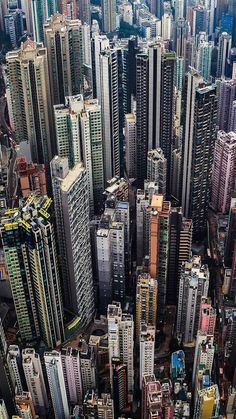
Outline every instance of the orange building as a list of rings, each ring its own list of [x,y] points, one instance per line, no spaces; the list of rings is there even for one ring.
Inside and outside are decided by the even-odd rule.
[[[168,263],[169,239],[170,218],[171,208],[171,203],[168,201],[164,201],[163,195],[153,194],[152,201],[150,207],[150,232],[149,263],[149,272],[152,278],[157,279],[158,285],[158,314],[162,315],[164,310],[166,299],[166,294]]]

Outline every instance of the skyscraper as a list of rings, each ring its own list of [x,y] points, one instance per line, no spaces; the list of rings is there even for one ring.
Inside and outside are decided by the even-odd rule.
[[[2,322],[0,317],[0,373],[1,377],[0,384],[0,397],[5,399],[4,401],[0,399],[0,413],[3,415],[3,419],[8,419],[7,410],[9,414],[16,414],[15,406],[13,401],[14,397],[15,389],[14,383],[12,381],[10,367],[7,361],[7,344]]]
[[[65,385],[67,396],[69,403],[73,404],[82,403],[83,398],[83,394],[82,381],[80,367],[80,360],[79,353],[78,349],[74,349],[70,347],[66,348],[61,348],[61,358]]]
[[[211,42],[202,41],[198,47],[197,52],[196,64],[196,68],[202,76],[206,82],[210,80],[211,70],[211,65],[212,51],[215,43]]]
[[[99,103],[101,103],[101,90],[100,69],[100,53],[106,49],[109,48],[109,40],[106,35],[96,35],[92,38],[91,43],[92,56],[93,86],[93,96],[98,99]]]
[[[82,93],[83,89],[83,47],[82,26],[80,20],[69,20],[63,15],[57,13],[49,18],[44,26],[44,30],[45,46],[47,50],[50,85],[53,104],[63,104],[65,101],[65,97]]]
[[[4,16],[4,20],[5,32],[10,38],[11,44],[13,48],[16,48],[20,39],[23,34],[24,29],[23,14],[21,10],[15,10]]]
[[[207,333],[214,336],[215,327],[216,321],[216,309],[212,307],[211,300],[207,298],[203,297],[201,301],[200,313],[199,318],[199,325],[198,329],[203,333]]]
[[[147,158],[147,181],[157,183],[158,187],[158,193],[162,194],[165,198],[166,194],[167,170],[167,161],[161,148],[160,148],[148,151]]]
[[[97,100],[91,100],[86,100],[84,104],[84,108],[80,116],[80,129],[83,147],[82,150],[82,159],[85,165],[88,175],[90,198],[90,214],[96,214],[100,213],[103,206],[103,196],[102,196],[104,189],[104,171],[105,173],[104,163],[103,148],[104,148],[102,132],[102,127],[101,108]]]
[[[50,391],[55,417],[61,418],[61,419],[69,417],[69,408],[67,398],[62,366],[61,357],[60,353],[55,350],[51,352],[44,352],[44,358],[46,370]]]
[[[179,277],[179,272],[182,262],[190,259],[191,253],[191,247],[192,243],[191,236],[191,222],[190,225],[186,222],[190,220],[184,220],[181,208],[171,208],[170,216],[169,233],[168,273],[167,280],[167,290],[166,292],[167,304],[177,304],[178,297]]]
[[[213,165],[212,174],[212,184],[211,203],[214,209],[224,214],[228,214],[230,208],[231,198],[232,193],[235,188],[236,164],[236,133],[231,132],[227,134],[223,131],[218,131],[217,138],[215,145]]]
[[[28,151],[33,162],[49,164],[52,154],[55,150],[54,145],[53,120],[49,82],[47,53],[45,48],[29,39],[26,42],[22,43],[20,49],[15,51],[9,52],[6,57],[10,90],[10,97],[13,119],[13,128],[16,134],[16,141],[20,143],[24,142],[25,147],[30,148]]]
[[[59,11],[60,13],[65,15],[66,17],[67,18],[72,20],[76,19],[77,15],[76,4],[76,0],[59,0],[59,10],[57,10],[57,12]],[[82,20],[81,17],[80,20]]]
[[[29,391],[32,397],[33,404],[36,412],[38,415],[43,417],[47,415],[48,411],[48,397],[47,393],[43,374],[42,367],[39,355],[38,355],[33,348],[27,348],[22,350],[22,363],[27,385]]]
[[[51,163],[51,169],[54,201],[55,207],[58,241],[64,292],[64,297],[65,305],[80,317],[81,325],[86,326],[92,319],[94,311],[94,302],[91,257],[89,230],[89,206],[87,176],[86,171],[80,162],[69,172],[67,159],[61,159],[56,156]]]
[[[88,345],[86,341],[82,339],[79,344],[80,362],[81,369],[81,373],[83,388],[83,394],[86,394],[88,390],[92,389],[97,388],[96,375],[96,364],[95,351],[93,346]]]
[[[147,325],[146,323],[142,323],[140,333],[139,346],[140,344],[140,364],[139,368],[140,376],[140,390],[142,387],[143,377],[146,375],[152,375],[154,371],[154,360],[155,338],[155,326]]]
[[[84,25],[85,23],[91,26],[91,17],[90,4],[90,0],[79,0],[78,5],[79,3],[79,18]]]
[[[126,365],[121,363],[120,359],[114,357],[112,360],[112,389],[114,404],[114,414],[117,416],[122,413],[125,409],[127,409],[128,404],[127,371],[127,367]]]
[[[140,50],[138,46],[137,38],[132,37],[128,40],[128,44],[123,53],[123,67],[124,71],[123,78],[123,85],[124,107],[124,114],[128,114],[133,111],[132,106],[132,98],[136,96],[136,56]]]
[[[48,347],[53,347],[61,343],[64,339],[63,313],[61,295],[59,271],[56,249],[56,241],[53,226],[50,220],[50,214],[48,210],[52,202],[51,198],[43,197],[36,198],[32,194],[18,210],[7,210],[2,218],[1,227],[1,233],[3,244],[4,252],[7,263],[13,298],[15,304],[18,323],[22,340],[27,341],[40,336]]]
[[[201,304],[201,297],[207,297],[209,282],[209,274],[208,265],[201,265],[201,258],[198,256],[194,256],[191,260],[183,265],[181,272],[179,288],[179,293],[177,317],[177,323],[176,328],[178,333],[182,333],[184,343],[191,342],[197,333],[199,323],[199,319]]]
[[[96,99],[89,99],[84,101],[82,95],[71,96],[66,98],[66,105],[54,105],[54,110],[57,144],[58,157],[68,157],[70,170],[79,162],[83,161],[87,172],[88,180],[90,215],[96,214],[100,212],[103,205],[104,177],[103,154],[102,122],[101,119],[101,108]]]
[[[163,44],[160,42],[149,47],[149,102],[148,125],[148,149],[151,150],[160,147],[167,161],[167,191],[170,191],[170,182],[171,164],[173,141],[174,115],[174,79],[176,59],[175,53],[165,51]]]
[[[220,81],[219,92],[219,100],[218,119],[219,129],[225,131],[226,133],[231,131],[233,127],[231,129],[231,124],[233,119],[234,119],[233,115],[234,111],[234,102],[236,99],[236,80],[226,80],[224,79]]]
[[[48,16],[47,17],[47,12],[42,1],[40,0],[31,0],[31,11],[32,15],[33,33],[34,41],[38,43],[43,42],[44,38],[44,33],[43,29],[44,23]]]
[[[143,322],[156,326],[157,312],[157,303],[158,287],[156,279],[151,278],[149,274],[143,274],[138,276],[137,284],[136,289],[136,315],[135,319],[136,333],[136,339],[139,340],[140,336],[141,326]]]
[[[103,32],[108,33],[112,32],[116,30],[116,1],[114,0],[102,0],[101,4],[102,8],[102,28]]]
[[[169,238],[170,212],[170,202],[164,200],[163,195],[153,195],[150,207],[150,236],[149,241],[150,245],[149,252],[149,272],[151,277],[158,280],[158,301],[157,305],[158,315],[159,318],[163,316],[166,302],[167,279],[168,267]]]
[[[134,362],[133,358],[134,342],[134,327],[133,316],[129,314],[122,313],[121,304],[114,302],[108,306],[107,312],[108,328],[108,346],[109,352],[110,374],[111,380],[113,380],[113,372],[112,359],[115,358],[119,360],[121,364],[124,364],[127,368],[127,383],[128,393],[132,395],[134,388]]]
[[[233,192],[231,198],[231,199],[228,224],[226,238],[225,237],[224,256],[224,262],[227,267],[231,267],[234,254],[235,243],[236,235],[236,196],[235,192]]]
[[[219,40],[218,56],[217,61],[217,69],[216,74],[218,78],[223,78],[228,75],[227,74],[228,67],[230,63],[230,56],[232,40],[232,36],[227,33],[228,32],[224,32],[220,35]]]
[[[215,85],[205,85],[201,76],[192,68],[188,75],[186,113],[183,153],[183,172],[182,195],[182,203],[183,213],[185,217],[193,219],[193,231],[195,235],[200,234],[204,234],[206,227],[206,217],[207,207],[210,200],[210,190],[211,174],[214,148],[216,137],[217,109],[217,97]]]
[[[60,4],[61,0],[29,0],[30,6],[31,7],[32,19],[33,29],[34,41],[39,42],[43,42],[44,40],[44,33],[43,29],[45,21],[48,19],[54,14],[60,11],[59,2]],[[29,28],[27,27],[27,28],[29,32]]]
[[[139,185],[142,187],[147,174],[147,160],[146,162],[148,147],[148,91],[149,81],[148,83],[149,75],[149,64],[148,55],[145,53],[141,53],[136,55],[136,102],[137,100],[136,108],[136,136],[137,168],[137,177]]]
[[[129,179],[135,179],[137,175],[136,168],[136,158],[137,160],[136,151],[136,116],[134,113],[130,113],[125,115],[125,166],[127,175]]]
[[[119,116],[119,105],[118,82],[118,58],[116,49],[108,49],[100,53],[100,78],[101,100],[103,135],[104,166],[105,180],[106,181],[116,176],[120,177],[120,159]],[[111,0],[108,4],[112,4]]]
[[[180,233],[179,249],[178,260],[178,278],[180,277],[181,267],[183,263],[185,261],[190,259],[192,250],[192,228],[193,228],[192,224],[192,220],[188,219],[183,219],[181,228]]]
[[[24,379],[21,361],[21,355],[19,347],[16,345],[10,345],[8,348],[7,360],[9,367],[11,375],[12,382],[13,382],[15,390],[15,394],[18,395],[23,393]]]

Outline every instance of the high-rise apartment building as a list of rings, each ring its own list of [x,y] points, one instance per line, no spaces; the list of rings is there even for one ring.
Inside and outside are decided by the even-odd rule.
[[[152,182],[156,182],[158,186],[158,192],[164,196],[165,198],[166,194],[167,184],[166,185],[167,179],[167,161],[161,148],[156,149],[148,151],[147,158],[147,181]]]
[[[137,189],[136,206],[136,224],[137,228],[136,232],[137,250],[136,258],[138,266],[142,266],[143,258],[149,254],[149,213],[148,209],[150,202],[151,198],[147,192],[143,190]],[[158,186],[157,184],[155,192],[158,193]]]
[[[181,208],[171,208],[170,216],[169,233],[169,240],[168,263],[167,290],[167,304],[177,304],[178,294],[179,278],[180,274],[181,264],[190,258],[191,254],[192,238],[192,225],[191,220],[186,220],[183,216]]]
[[[6,57],[10,92],[10,103],[9,105],[12,109],[12,127],[15,132],[15,138],[18,143],[23,143],[27,150],[31,160],[35,163],[42,163],[49,164],[52,154],[55,150],[54,145],[53,120],[49,80],[47,51],[41,44],[37,44],[28,38],[21,46],[19,50],[9,52]]]
[[[215,145],[213,165],[212,174],[212,184],[211,203],[214,209],[224,214],[228,214],[230,208],[231,198],[232,193],[235,189],[236,165],[236,133],[232,132],[227,134],[223,131],[218,131],[217,138]]]
[[[55,417],[61,418],[61,419],[69,417],[69,408],[67,398],[62,365],[61,356],[59,352],[54,350],[51,352],[44,352],[44,359],[50,392]]]
[[[160,147],[167,161],[167,189],[169,192],[170,186],[171,163],[172,155],[174,119],[174,82],[176,58],[175,53],[165,51],[162,42],[159,42],[150,46],[148,51],[149,57],[149,100],[148,123],[148,149],[150,150],[155,149]]]
[[[118,417],[128,406],[128,397],[127,374],[127,366],[124,364],[122,364],[119,358],[113,358],[112,361],[112,388],[114,408],[114,414]]]
[[[21,355],[19,347],[16,345],[10,345],[8,348],[7,361],[10,370],[12,382],[13,382],[15,390],[15,394],[18,395],[23,393],[24,381],[21,359]]]
[[[218,50],[217,67],[216,74],[218,78],[223,78],[227,76],[227,68],[229,65],[230,57],[232,42],[232,36],[227,33],[228,32],[223,32],[219,37],[219,45]]]
[[[236,100],[234,100],[231,107],[230,124],[230,128],[229,126],[230,131],[234,131],[235,133],[236,129]]]
[[[164,200],[163,195],[153,195],[150,207],[150,236],[149,241],[150,245],[149,250],[149,272],[151,277],[158,280],[158,301],[157,306],[158,316],[163,316],[166,302],[167,279],[168,269],[169,238],[170,215],[171,211],[171,206],[170,202]]]
[[[53,226],[51,222],[49,210],[52,200],[46,197],[37,197],[32,195],[16,210],[6,210],[1,221],[1,234],[5,256],[7,264],[13,298],[15,305],[17,318],[22,340],[27,341],[40,336],[49,348],[62,343],[64,336],[63,314],[60,283],[59,269],[58,265],[55,234]]]
[[[199,318],[199,323],[198,330],[204,333],[207,333],[214,336],[215,327],[216,321],[216,309],[212,307],[210,299],[203,297],[201,303]]]
[[[71,170],[68,169],[68,159],[60,159],[57,155],[51,162],[51,169],[54,201],[56,218],[59,251],[61,262],[61,269],[63,281],[64,295],[65,305],[80,317],[80,321],[83,326],[87,325],[92,319],[94,311],[94,303],[92,269],[89,229],[89,204],[87,174],[85,169],[80,162]]]
[[[234,253],[235,248],[236,232],[236,196],[235,192],[233,192],[231,198],[231,202],[230,207],[228,224],[226,238],[225,237],[224,256],[224,262],[226,267],[231,267],[235,252]]]
[[[83,394],[86,394],[88,390],[97,388],[96,375],[96,363],[95,352],[94,347],[87,344],[85,340],[82,340],[79,345],[79,346],[81,373],[83,388]]]
[[[197,70],[202,76],[205,81],[209,81],[210,80],[211,70],[211,65],[212,53],[214,45],[214,43],[213,42],[201,41],[199,45],[197,51],[196,64],[196,68]]]
[[[62,14],[65,15],[66,18],[69,19],[73,20],[77,18],[76,1],[77,0],[59,0],[59,10],[56,11],[58,12],[58,11]]]
[[[104,177],[103,154],[102,122],[101,119],[101,108],[96,99],[92,99],[84,101],[82,95],[77,95],[66,98],[66,105],[58,105],[54,106],[54,110],[57,144],[58,157],[67,157],[69,161],[69,167],[73,169],[73,166],[82,160],[86,168],[88,179],[89,200],[90,204],[90,215],[92,216],[94,212],[98,213],[101,209],[103,205]]]
[[[139,186],[143,187],[143,183],[146,178],[147,174],[147,163],[148,139],[148,104],[149,72],[149,63],[148,54],[144,53],[136,54],[136,143],[137,163],[137,167],[136,169]]]
[[[103,153],[104,143],[103,145],[102,127],[101,108],[97,100],[91,100],[93,99],[84,101],[84,108],[80,115],[80,130],[83,147],[82,152],[82,159],[86,168],[88,175],[89,184],[90,200],[93,204],[92,209],[90,203],[90,213],[98,214],[103,206],[102,194],[104,189],[104,174],[105,170],[104,166]]]
[[[30,348],[22,349],[22,364],[25,376],[28,389],[31,395],[36,414],[42,417],[46,416],[48,412],[49,405],[47,392],[45,384],[41,362],[39,354],[36,353],[34,349]]]
[[[122,313],[121,304],[119,303],[113,302],[113,304],[108,305],[107,315],[108,325],[108,346],[109,354],[110,372],[111,380],[113,379],[112,358],[118,358],[121,364],[125,365],[127,369],[127,385],[128,393],[132,394],[134,390],[134,362],[133,358],[134,344],[134,327],[133,316],[129,314]]]
[[[108,49],[100,53],[100,78],[101,100],[103,135],[104,168],[105,180],[106,181],[116,176],[120,177],[120,151],[119,106],[118,74],[118,55],[116,49]],[[108,4],[112,4],[111,0]]]
[[[141,326],[143,322],[156,326],[157,312],[157,303],[158,287],[156,279],[151,278],[150,274],[143,274],[138,276],[136,288],[136,315],[135,319],[136,337],[139,341],[140,336]]]
[[[46,20],[50,18],[52,14],[56,13],[59,11],[59,7],[58,0],[43,0],[45,1],[39,0],[28,0],[28,3],[30,3],[32,16],[33,33],[34,39],[35,42],[40,43],[44,41],[44,24]]]
[[[179,287],[179,293],[177,317],[177,326],[176,324],[177,333],[182,333],[184,343],[192,342],[197,333],[199,324],[199,318],[201,307],[201,301],[202,297],[207,297],[209,282],[209,271],[207,265],[202,265],[200,256],[194,256],[191,260],[185,263],[182,268],[181,273]]]
[[[116,29],[116,1],[114,0],[102,0],[101,4],[102,8],[102,28],[103,32],[107,33],[114,32]]]
[[[129,231],[130,227],[129,210],[129,202],[119,201],[112,195],[106,200],[106,208],[98,226],[96,233],[96,248],[98,272],[99,292],[99,307],[101,313],[105,313],[107,309],[107,305],[111,303],[112,299],[124,302],[126,294],[126,278],[128,278],[130,256],[130,235]]]
[[[218,121],[219,129],[227,133],[231,131],[233,127],[231,127],[232,123],[234,119],[234,102],[236,99],[236,79],[230,80],[224,79],[220,81],[219,90],[219,102],[218,117]]]
[[[143,377],[146,375],[152,375],[154,371],[154,360],[155,338],[155,330],[156,330],[155,326],[148,325],[144,323],[141,325],[139,345],[140,345],[140,364],[139,368],[140,376],[140,389],[142,389]]]
[[[91,53],[92,57],[93,87],[93,96],[98,99],[100,105],[101,101],[101,91],[100,70],[100,53],[105,50],[109,48],[109,40],[106,35],[101,35],[95,34],[97,35],[94,35],[91,41]]]
[[[73,348],[70,347],[66,348],[61,348],[61,357],[63,373],[66,391],[68,402],[74,405],[78,403],[81,404],[83,399],[83,394],[82,381],[80,367],[80,360],[79,353],[78,349]]]
[[[129,38],[127,47],[124,48],[123,55],[123,87],[124,109],[124,114],[129,114],[133,111],[132,103],[135,96],[136,98],[136,56],[140,50],[138,46],[137,38],[134,37]]]
[[[90,0],[79,0],[78,4],[79,8],[79,18],[83,24],[91,25],[91,17],[90,4]]]
[[[185,261],[190,259],[192,252],[192,220],[186,219],[184,219],[181,226],[180,235],[179,251],[178,262],[178,277],[180,277],[181,268],[183,263]]]
[[[62,158],[67,157],[69,162],[69,167],[72,168],[80,161],[82,160],[82,156],[81,137],[79,125],[79,118],[84,106],[84,103],[82,95],[76,95],[76,96],[65,97],[66,104],[60,104],[54,106],[54,117],[55,123],[57,152],[58,156]]]
[[[2,414],[4,419],[8,419],[8,414],[6,418],[5,417],[7,410],[9,414],[16,414],[15,406],[13,401],[15,393],[15,389],[14,382],[12,382],[10,367],[7,361],[7,345],[6,338],[3,327],[1,317],[0,320],[0,374],[1,378],[0,383],[0,397],[5,399],[4,401],[0,399],[0,413]]]
[[[47,50],[50,85],[53,104],[63,104],[65,101],[65,97],[82,93],[83,89],[83,47],[82,26],[80,20],[69,20],[63,15],[57,13],[49,18],[44,26],[44,32],[45,46]]]
[[[136,158],[137,160],[136,151],[136,116],[134,113],[130,113],[125,115],[125,166],[127,175],[129,179],[135,179],[137,175],[136,168]]]
[[[211,176],[214,148],[216,137],[217,111],[217,94],[215,85],[207,85],[203,83],[203,78],[193,68],[188,74],[187,90],[186,113],[185,128],[183,150],[183,171],[182,194],[182,203],[183,213],[185,217],[193,219],[193,231],[195,235],[204,233],[206,229],[206,217],[208,205],[210,198],[210,192]]]
[[[22,36],[24,31],[24,27],[23,14],[21,10],[16,10],[12,11],[8,14],[4,16],[4,18],[5,34],[9,36],[12,47],[15,48],[17,47],[21,37]]]
[[[36,419],[37,416],[36,415],[32,399],[30,392],[24,392],[20,395],[16,395],[15,399],[16,407],[20,417],[26,419]]]

